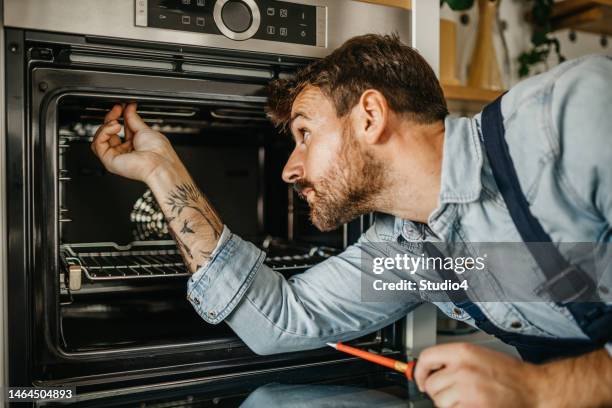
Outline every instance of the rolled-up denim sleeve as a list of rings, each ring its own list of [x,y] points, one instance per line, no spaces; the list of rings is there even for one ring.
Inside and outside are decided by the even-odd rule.
[[[361,286],[364,275],[372,272],[362,271],[362,257],[381,255],[373,253],[375,246],[367,246],[369,231],[356,244],[349,247],[342,253],[314,266],[305,272],[287,279],[264,264],[265,253],[227,230],[210,263],[191,278],[188,285],[188,298],[196,310],[205,321],[214,324],[224,320],[251,349],[259,354],[270,354],[323,347],[326,342],[353,339],[383,327],[402,317],[421,303],[421,297],[408,295],[378,302],[363,302],[361,296]],[[377,276],[366,276],[366,279],[373,279]]]
[[[218,324],[230,314],[249,287],[265,258],[265,253],[252,244],[241,239],[225,226],[216,248],[213,252],[209,263],[194,273],[188,282],[187,298],[201,317],[210,324]]]

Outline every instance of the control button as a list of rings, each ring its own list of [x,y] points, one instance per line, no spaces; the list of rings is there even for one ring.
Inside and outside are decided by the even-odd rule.
[[[167,16],[163,14],[160,14],[158,17],[160,21],[165,21],[167,18]]]
[[[250,28],[252,21],[252,16],[250,10],[246,4],[241,1],[228,1],[223,7],[221,13],[224,24],[233,32],[242,33]]]
[[[221,33],[230,39],[239,41],[246,40],[253,37],[259,30],[261,23],[261,12],[255,0],[215,0],[213,11],[213,16],[214,22]]]
[[[205,17],[197,17],[196,20],[196,25],[199,26],[205,26]]]
[[[267,10],[267,15],[270,16],[274,16],[275,14],[275,8],[271,7],[268,7]]]
[[[288,16],[288,10],[286,9],[280,9],[279,12],[280,17],[283,18],[287,18]]]
[[[281,36],[285,36],[285,38],[288,34],[288,29],[285,27],[281,27],[279,32]]]
[[[303,38],[307,36],[307,34],[306,30],[302,30],[300,33],[300,36]]]
[[[305,12],[302,12],[301,15],[301,19],[304,20],[306,19]]]
[[[181,20],[182,24],[187,25],[191,24],[191,20],[189,15],[183,15],[181,18]]]
[[[197,0],[197,6],[200,7],[204,7],[205,5],[205,0]]]
[[[267,26],[266,30],[267,34],[272,35],[276,34],[275,33],[275,27],[273,26]]]

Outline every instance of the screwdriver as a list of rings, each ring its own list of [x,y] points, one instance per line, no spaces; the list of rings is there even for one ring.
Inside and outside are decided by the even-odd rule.
[[[386,357],[346,345],[339,342],[337,343],[325,343],[329,346],[337,350],[369,361],[389,368],[402,373],[406,376],[409,381],[414,381],[414,371],[417,361],[413,360],[408,363]]]

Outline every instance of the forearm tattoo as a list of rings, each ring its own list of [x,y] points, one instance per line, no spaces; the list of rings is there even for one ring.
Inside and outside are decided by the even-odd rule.
[[[207,264],[221,234],[223,226],[219,217],[207,199],[193,183],[184,183],[178,185],[168,193],[164,203],[169,229],[182,253],[187,267],[193,273],[203,266]]]

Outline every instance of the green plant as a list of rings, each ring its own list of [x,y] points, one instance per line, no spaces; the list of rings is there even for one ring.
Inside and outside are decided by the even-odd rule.
[[[440,4],[441,8],[445,2],[452,10],[457,11],[464,11],[469,9],[473,6],[474,0],[440,0]]]
[[[552,25],[552,9],[554,0],[524,0],[528,2],[533,3],[531,7],[530,18],[533,28],[533,32],[531,36],[531,41],[532,45],[531,49],[520,54],[518,58],[519,66],[519,76],[522,77],[529,75],[531,67],[547,60],[552,50],[557,56],[559,63],[563,62],[565,58],[561,53],[559,40],[550,36],[553,30]]]
[[[521,53],[518,58],[519,65],[518,70],[519,77],[524,77],[530,74],[532,67],[546,61],[552,50],[556,55],[560,64],[566,58],[562,55],[559,40],[550,35],[553,31],[552,22],[552,11],[554,0],[522,0],[528,3],[531,3],[530,20],[533,30],[530,40],[532,45],[530,49]],[[440,6],[447,4],[453,11],[465,11],[470,9],[474,5],[474,0],[440,0]],[[508,52],[504,37],[502,32],[502,41],[504,48],[505,56]],[[509,61],[506,56],[504,60],[508,60],[505,64],[509,66]]]

